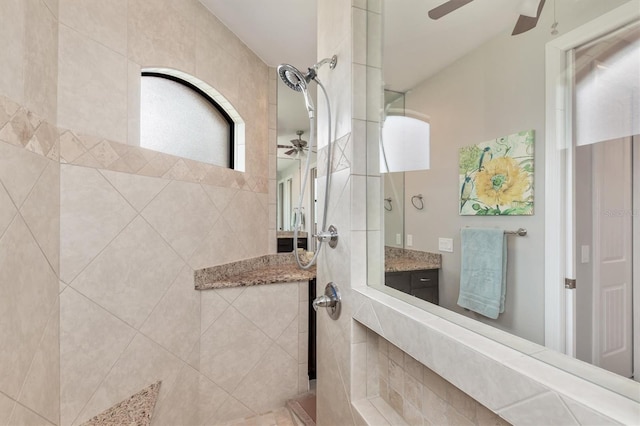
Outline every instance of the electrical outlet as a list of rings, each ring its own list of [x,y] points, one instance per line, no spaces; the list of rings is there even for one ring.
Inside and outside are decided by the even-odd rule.
[[[396,235],[396,244],[398,244],[398,245],[402,243],[401,236],[400,232],[399,234],[398,232]]]
[[[407,246],[409,247],[413,246],[413,238],[412,234],[407,234],[406,241]]]
[[[438,241],[438,247],[440,251],[445,252],[453,252],[453,239],[449,238],[439,238]]]

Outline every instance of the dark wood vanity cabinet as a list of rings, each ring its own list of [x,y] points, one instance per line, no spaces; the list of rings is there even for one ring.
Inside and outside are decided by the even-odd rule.
[[[288,253],[293,252],[294,240],[290,237],[281,237],[277,239],[277,253]],[[307,250],[307,237],[298,237],[298,248],[303,248],[301,249]]]
[[[385,285],[435,304],[439,304],[438,277],[438,269],[429,269],[425,270],[408,271],[394,272],[389,272],[385,273]]]

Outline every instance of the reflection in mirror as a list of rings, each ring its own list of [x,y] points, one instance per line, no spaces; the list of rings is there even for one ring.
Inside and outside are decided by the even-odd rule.
[[[431,170],[406,172],[400,177],[385,176],[379,207],[385,218],[384,247],[393,246],[442,256],[438,277],[439,308],[380,284],[381,289],[438,315],[461,324],[624,395],[640,402],[639,386],[629,379],[640,367],[640,345],[633,341],[631,322],[640,327],[639,276],[632,276],[633,269],[640,270],[640,248],[635,250],[640,231],[636,213],[640,200],[636,194],[640,172],[640,155],[634,138],[640,107],[638,50],[639,26],[626,27],[638,18],[639,12],[607,14],[618,6],[639,5],[636,0],[595,0],[546,2],[535,27],[519,35],[511,35],[520,12],[518,3],[511,0],[471,2],[436,21],[423,18],[442,1],[393,0],[384,2],[383,77],[386,89],[403,94],[403,110],[430,117]],[[460,149],[493,140],[534,129],[533,156],[533,215],[461,216]],[[545,48],[558,37],[584,37],[590,31],[594,32],[581,43],[569,45],[567,58],[576,59],[551,77],[561,93],[567,93],[566,86],[578,95],[568,103],[580,102],[582,81],[597,81],[588,94],[586,123],[596,124],[594,117],[606,113],[608,123],[621,122],[627,133],[601,137],[593,147],[565,149],[561,139],[555,148],[566,150],[556,154],[544,146],[549,133],[546,107],[554,92],[545,94]],[[506,288],[503,312],[495,320],[459,306],[461,271],[461,230],[465,228],[514,230],[525,227],[529,232],[526,237],[507,236]],[[545,323],[545,299],[545,266],[552,259],[566,257],[578,261],[567,269],[578,276],[576,319],[567,315],[560,320],[569,329],[566,353],[618,374],[595,368],[545,348],[514,339],[503,331],[544,346],[550,324]],[[568,252],[545,252],[545,220],[564,221],[562,217],[545,219],[545,196],[565,183],[554,180],[545,182],[546,155],[568,156],[575,150],[575,157],[562,175],[575,176],[575,198],[571,181],[563,190],[574,203],[576,235],[566,235],[576,242]],[[428,202],[422,211],[403,200],[402,226],[392,220],[385,198],[404,200],[421,193]],[[509,170],[489,176],[487,190],[499,195],[508,189]],[[626,259],[616,272],[609,271],[613,259]],[[625,71],[615,71],[616,57],[629,65]],[[602,21],[575,32],[571,31],[597,18]],[[393,100],[385,97],[385,114],[389,114]],[[380,144],[369,143],[368,149],[378,152]],[[489,170],[484,158],[477,170]],[[370,273],[370,282],[376,286],[376,276]],[[392,277],[387,273],[386,285],[391,286]],[[586,130],[592,136],[603,131]],[[501,159],[507,156],[504,152],[493,157]],[[568,133],[567,141],[579,139]],[[602,28],[617,29],[603,33]],[[577,128],[568,122],[567,129]],[[372,239],[369,244],[382,244]]]
[[[309,243],[309,236],[315,228],[315,197],[314,192],[315,178],[313,173],[307,181],[302,207],[298,208],[299,196],[304,176],[303,175],[307,157],[311,155],[311,166],[313,171],[317,162],[315,149],[309,149],[309,122],[308,113],[299,93],[285,86],[281,79],[277,79],[277,94],[278,98],[277,115],[277,198],[276,210],[278,248],[278,252],[291,252],[293,248],[293,234],[296,215],[300,217],[298,247],[311,250]],[[315,100],[315,85],[311,89],[311,95]]]

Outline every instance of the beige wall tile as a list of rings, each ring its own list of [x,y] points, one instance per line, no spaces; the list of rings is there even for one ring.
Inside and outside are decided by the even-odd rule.
[[[172,181],[162,192],[151,201],[141,214],[184,260],[188,260],[202,242],[204,237],[207,236],[219,214],[217,210],[208,198],[200,185],[186,182]]]
[[[16,404],[14,400],[1,393],[0,394],[0,424],[8,424],[9,417],[10,417],[12,412],[15,405]]]
[[[59,0],[44,0],[44,2],[54,16],[57,18],[59,14]]]
[[[17,216],[0,240],[0,338],[3,347],[12,349],[0,351],[0,391],[13,398],[17,398],[44,332],[52,308],[57,297],[58,289],[58,281],[56,276],[21,217]]]
[[[298,331],[298,317],[296,316],[289,325],[276,340],[276,343],[289,355],[297,361],[302,361],[299,357],[300,347],[301,343],[305,348],[309,345],[307,341],[302,342],[298,340],[301,335]]]
[[[188,362],[188,356],[200,337],[200,292],[194,289],[193,270],[186,265],[150,315],[142,327],[141,332],[183,360]]]
[[[85,36],[97,42],[122,55],[126,55],[127,51],[127,0],[114,0],[107,2],[96,0],[59,0],[59,19],[61,23],[74,29]]]
[[[209,13],[198,14],[197,21],[197,30],[195,48],[196,67],[195,72],[198,77],[215,88],[230,102],[238,109],[240,97],[239,91],[241,79],[238,74],[244,72],[240,67],[239,60],[228,51],[229,47],[224,45],[225,41],[230,39],[225,34],[233,35],[217,18]]]
[[[163,401],[171,392],[178,376],[184,365],[179,359],[141,334],[137,334],[85,407],[78,418],[79,422],[84,421],[101,412],[155,382],[162,380],[158,400]]]
[[[140,138],[141,96],[141,66],[135,62],[129,61],[128,66],[128,133],[127,144],[133,146],[140,146]]]
[[[51,310],[45,331],[31,365],[18,401],[31,409],[54,424],[58,424],[60,413],[60,313],[59,302],[57,300]]]
[[[255,415],[255,413],[232,396],[229,396],[224,402],[223,406],[204,424],[211,425],[216,425],[223,424],[229,421]]]
[[[60,230],[60,174],[59,163],[50,161],[21,208],[21,214],[56,274],[59,274]]]
[[[48,164],[48,160],[41,156],[27,151],[21,147],[14,146],[4,143],[0,143],[0,180],[3,184],[17,207],[21,207],[24,201],[44,170]]]
[[[129,203],[139,212],[171,182],[168,179],[154,178],[126,173],[115,172],[106,170],[100,170],[100,172]]]
[[[234,308],[230,307],[213,323],[203,335],[201,341],[201,372],[222,388],[229,392],[233,391],[242,380],[262,357],[266,352],[271,344],[271,340],[261,331]]]
[[[25,53],[24,83],[25,97],[25,106],[51,122],[56,122],[58,66],[58,26],[56,18],[42,1],[38,0],[26,0]]]
[[[53,422],[52,424],[31,410],[17,403],[8,422],[8,424],[16,426],[29,426],[33,425],[44,426],[53,426]]]
[[[5,189],[3,185],[0,185],[0,238],[4,233],[4,232],[10,224],[14,217],[17,212],[17,210],[11,198]]]
[[[359,400],[367,397],[367,342],[352,343],[350,372],[351,376],[351,396],[352,400]]]
[[[11,43],[5,43],[4,48],[0,50],[0,62],[3,66],[0,76],[0,94],[4,95],[18,102],[22,102],[24,97],[24,71],[25,37],[24,27],[25,17],[25,10],[26,6],[24,0],[5,0],[0,3],[0,15],[1,19],[0,32],[0,39],[5,40],[11,40]]]
[[[195,251],[189,261],[190,266],[194,269],[198,269],[227,263],[248,258],[247,251],[238,239],[228,223],[224,218],[219,217],[213,226],[209,234],[205,236],[201,244]]]
[[[60,232],[61,237],[60,268],[61,279],[67,283],[71,282],[89,263],[135,216],[136,212],[104,178],[97,170],[82,167],[62,165],[61,170],[60,184],[61,188],[61,209]]]
[[[197,425],[204,424],[223,405],[229,394],[223,390],[197,371],[185,364],[178,376],[175,384],[167,395],[156,407],[153,414],[153,424],[172,426],[181,424],[186,425]]]
[[[266,214],[255,215],[257,201],[255,194],[247,191],[239,191],[229,205],[229,206],[222,214],[245,249],[248,257],[259,256],[267,252],[267,233],[268,227]]]
[[[272,339],[277,339],[293,321],[298,315],[299,302],[298,301],[298,285],[287,283],[285,284],[274,284],[258,286],[253,287],[244,292],[234,301],[233,306],[243,315],[268,336]]]
[[[201,308],[201,324],[200,326],[201,334],[204,334],[220,315],[228,308],[229,304],[225,299],[218,294],[218,290],[207,290],[205,291],[200,291]]]
[[[223,187],[208,185],[203,184],[202,186],[211,200],[219,211],[222,212],[227,208],[229,204],[234,198],[238,191],[238,190],[233,188]]]
[[[255,412],[262,413],[275,408],[283,407],[286,401],[297,395],[298,381],[298,362],[276,345],[272,345],[266,353],[258,362],[234,391],[232,395],[249,408]]]
[[[137,329],[142,325],[185,264],[177,255],[141,217],[137,217],[115,238],[70,285],[109,311]]]
[[[66,288],[60,297],[60,352],[61,424],[68,425],[72,423],[134,336],[135,331],[128,325],[71,288]]]
[[[195,0],[161,0],[150,2],[143,0],[129,0],[128,5],[128,55],[131,60],[143,66],[163,66],[178,69],[190,73],[194,73],[195,64],[195,47],[193,41],[195,37],[195,24],[198,8]]]
[[[128,127],[127,110],[127,89],[128,63],[126,58],[66,26],[61,25],[59,34],[58,124],[61,127],[120,142],[126,143]]]

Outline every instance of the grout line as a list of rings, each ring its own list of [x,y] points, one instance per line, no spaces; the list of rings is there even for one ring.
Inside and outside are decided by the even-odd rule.
[[[115,191],[137,212],[141,214],[151,202],[155,200],[173,180],[161,177],[151,177],[137,174],[133,173],[120,172],[108,169],[95,168]],[[103,173],[105,171],[116,173],[121,173],[144,178],[145,177],[152,179],[158,179],[166,181],[165,185],[143,206],[139,209],[134,206],[125,195],[120,192],[112,183],[110,179]]]
[[[78,30],[71,26],[66,24],[61,19],[57,19],[58,26],[63,26],[72,31],[78,36],[89,39],[90,41],[99,45],[103,48],[106,49],[124,59],[128,61],[128,47],[127,52],[123,53],[119,52],[99,41],[93,38],[89,32],[86,33]]]
[[[155,341],[155,339],[145,334],[142,330],[152,315],[156,310],[167,294],[174,285],[176,285],[178,279],[185,268],[192,269],[189,265],[184,265],[180,270],[176,277],[161,296],[156,304],[141,324],[138,330],[139,333],[146,337],[150,340],[162,347],[170,353],[185,363],[188,361],[182,359],[182,357],[176,354],[171,350],[159,342]],[[199,316],[201,317],[201,312]]]
[[[35,234],[29,225],[29,223],[23,215],[21,210],[17,211],[25,225],[44,258],[49,265],[54,275],[59,279],[59,258],[58,261],[58,270],[57,273],[54,264],[53,266],[50,260]],[[22,208],[26,202],[30,199],[33,191],[43,177],[44,173],[49,166],[47,165],[38,179],[21,207]],[[60,239],[59,219],[60,217],[60,211],[58,208],[58,243]],[[58,184],[58,201],[60,196],[60,190]],[[58,244],[58,257],[60,257],[60,247]],[[59,178],[58,181],[59,184]]]
[[[95,395],[104,383],[105,379],[110,375],[114,368],[118,363],[121,359],[122,355],[127,351],[131,344],[135,339],[138,333],[135,330],[131,339],[118,356],[107,372],[91,394],[91,395],[83,405],[76,415],[71,424],[72,425],[76,424],[80,416],[84,411],[87,406],[92,400]]]
[[[34,365],[35,359],[38,352],[40,350],[50,323],[54,318],[53,314],[57,303],[60,297],[56,296],[56,300],[52,304],[47,314],[47,320],[43,329],[37,346],[34,352],[28,369],[25,375],[17,397],[16,402],[25,407],[27,407],[19,402],[23,396],[23,393],[28,379]],[[34,408],[30,410],[32,411],[48,421],[52,421],[49,418],[36,412]],[[57,317],[59,317],[59,303],[58,304],[58,313]],[[60,340],[59,333],[58,334],[58,345]],[[59,324],[58,329],[59,331]]]
[[[101,256],[104,251],[131,225],[140,214],[134,209],[133,209],[136,214],[132,217],[112,239],[100,250],[96,254],[86,265],[67,282],[62,280],[70,286],[89,266],[95,262],[97,258]],[[76,165],[67,164],[68,166],[73,167],[81,167],[86,169],[90,169],[98,171],[96,168]],[[99,175],[110,185],[107,179],[105,178],[98,172]],[[60,210],[62,217],[62,202]],[[61,235],[63,230],[60,230]],[[122,196],[118,192],[118,195]],[[61,251],[62,254],[62,248]]]

